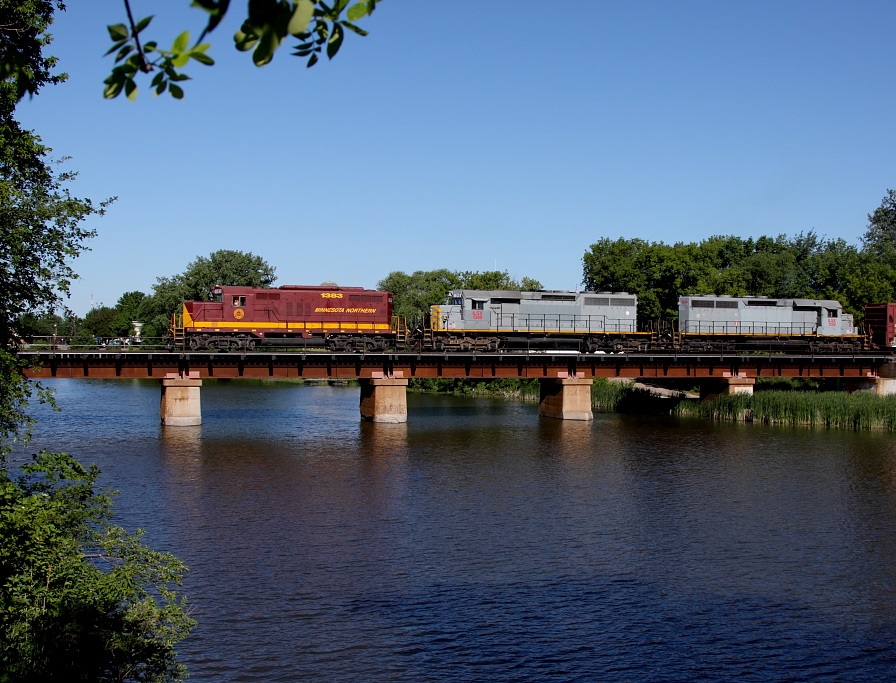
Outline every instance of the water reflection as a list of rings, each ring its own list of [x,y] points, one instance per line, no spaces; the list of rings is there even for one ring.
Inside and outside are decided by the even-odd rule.
[[[198,455],[201,450],[202,444],[202,429],[201,425],[191,426],[172,426],[160,425],[160,440],[166,451],[179,454],[191,454]]]
[[[405,456],[408,448],[408,427],[407,423],[392,424],[388,423],[376,423],[364,421],[359,423],[359,431],[360,435],[359,446],[365,454],[374,458],[388,459]]]
[[[539,451],[544,454],[567,459],[590,458],[595,448],[595,440],[599,440],[602,421],[599,416],[596,421],[561,420],[543,417],[539,417],[537,423],[537,442]]]

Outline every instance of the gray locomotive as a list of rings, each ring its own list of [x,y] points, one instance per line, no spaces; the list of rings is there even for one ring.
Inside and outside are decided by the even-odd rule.
[[[421,350],[444,351],[478,351],[558,349],[583,352],[647,350],[651,335],[637,332],[637,296],[625,293],[549,291],[461,290],[450,290],[444,304],[432,306],[428,323],[418,333]]]
[[[833,300],[702,295],[684,295],[679,298],[679,321],[664,326],[656,324],[639,329],[637,319],[637,296],[622,292],[516,291],[459,289],[449,292],[445,303],[431,307],[428,323],[417,331],[416,348],[425,351],[460,351],[483,352],[507,350],[566,350],[584,353],[653,352],[710,352],[787,351],[797,353],[830,353],[855,352],[867,348],[867,340],[856,328],[852,315],[844,312],[840,303]]]
[[[679,298],[679,316],[674,345],[678,349],[686,352],[770,350],[821,353],[850,352],[862,350],[865,344],[864,337],[857,331],[852,315],[844,312],[839,301],[789,298],[737,297],[706,295],[686,295]]]

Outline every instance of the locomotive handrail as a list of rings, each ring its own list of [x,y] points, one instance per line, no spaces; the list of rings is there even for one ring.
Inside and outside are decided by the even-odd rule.
[[[738,321],[685,321],[680,324],[680,331],[685,334],[730,334],[805,336],[819,336],[818,326],[813,324],[783,323],[761,323],[751,322],[745,323]]]
[[[603,315],[547,314],[507,313],[494,313],[495,318],[494,329],[499,332],[549,332],[553,331],[577,333],[635,332],[635,320],[609,319]]]

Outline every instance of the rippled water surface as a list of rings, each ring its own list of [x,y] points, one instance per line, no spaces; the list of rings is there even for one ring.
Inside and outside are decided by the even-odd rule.
[[[887,681],[896,679],[896,437],[888,434],[785,429],[598,414],[592,424],[541,419],[534,404],[410,395],[407,425],[360,423],[358,388],[223,384],[202,387],[203,426],[172,428],[158,425],[159,385],[134,381],[56,381],[60,413],[43,411],[35,445],[65,450],[102,467],[102,482],[122,492],[116,504],[119,524],[145,528],[150,545],[173,552],[190,566],[185,587],[200,625],[180,649],[194,681],[710,681]]]

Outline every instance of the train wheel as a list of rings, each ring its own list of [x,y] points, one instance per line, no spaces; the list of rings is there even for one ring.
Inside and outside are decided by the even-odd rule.
[[[194,337],[190,337],[188,345],[191,350],[198,350],[199,346],[199,341]]]

